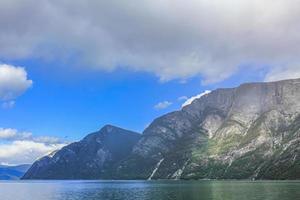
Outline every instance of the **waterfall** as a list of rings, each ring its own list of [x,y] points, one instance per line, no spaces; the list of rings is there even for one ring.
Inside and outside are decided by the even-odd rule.
[[[149,180],[153,179],[152,178],[155,174],[162,162],[163,162],[164,158],[162,158],[156,165],[155,169],[153,170],[149,178],[147,179]]]
[[[181,169],[179,169],[173,174],[171,178],[175,179],[176,180],[180,179],[182,174],[184,171],[189,161],[188,159],[183,165]]]

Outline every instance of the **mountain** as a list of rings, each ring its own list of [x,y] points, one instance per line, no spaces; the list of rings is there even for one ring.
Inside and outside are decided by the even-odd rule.
[[[33,164],[30,170],[25,174],[24,178],[75,179],[81,178],[88,179],[100,178],[105,179],[300,179],[300,79],[265,83],[249,83],[243,84],[236,88],[218,89],[202,96],[180,110],[167,114],[156,119],[146,128],[141,136],[130,132],[123,134],[122,139],[118,140],[117,134],[112,141],[119,141],[118,147],[114,145],[103,146],[106,142],[105,135],[110,135],[107,129],[116,129],[112,126],[105,127],[99,132],[88,136],[80,142],[72,144],[57,152],[52,156],[45,157]],[[130,138],[129,134],[134,136],[130,144],[126,141]],[[118,133],[124,130],[116,128]],[[122,145],[127,145],[126,149]]]
[[[266,83],[246,83],[236,88],[218,89],[195,100],[189,105],[184,107],[180,110],[165,115],[155,120],[144,132],[142,137],[135,146],[130,156],[122,162],[116,170],[113,178],[126,179],[300,179],[300,79]]]
[[[96,179],[110,177],[111,171],[119,161],[129,155],[133,147],[141,137],[141,134],[119,128],[111,125],[107,125],[97,132],[89,134],[83,140],[71,144],[64,147],[60,150],[52,153],[36,161],[23,177],[23,179]]]
[[[26,164],[22,164],[24,165],[10,166],[4,165],[0,165],[0,180],[16,180],[21,178],[30,167],[32,165]]]

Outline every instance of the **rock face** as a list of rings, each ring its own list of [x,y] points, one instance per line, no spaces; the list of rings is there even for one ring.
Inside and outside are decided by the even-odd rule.
[[[142,137],[134,148],[130,156],[121,163],[114,174],[114,178],[129,179],[173,179],[300,179],[300,79],[268,83],[254,83],[244,84],[236,88],[228,89],[218,89],[194,101],[189,105],[178,111],[170,113],[155,120],[144,132]]]
[[[165,115],[154,120],[141,136],[132,133],[124,135],[117,146],[108,144],[106,137],[110,136],[108,129],[113,127],[106,127],[102,130],[103,134],[95,133],[88,136],[80,142],[72,144],[55,153],[53,157],[45,157],[35,163],[23,178],[75,178],[94,179],[98,178],[117,179],[300,179],[300,79],[268,83],[252,83],[244,84],[236,88],[218,89],[195,100],[190,104],[177,111]]]
[[[23,179],[94,179],[107,178],[111,177],[111,171],[118,162],[129,155],[134,145],[140,139],[141,135],[137,133],[129,131],[109,125],[107,125],[97,132],[90,134],[80,141],[76,142],[64,147],[60,150],[42,158],[36,161],[23,177]]]

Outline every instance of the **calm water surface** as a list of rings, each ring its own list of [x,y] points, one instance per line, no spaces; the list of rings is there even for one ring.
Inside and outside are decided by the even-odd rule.
[[[253,182],[249,181],[0,181],[0,200],[88,200],[296,200],[300,199],[300,182],[296,181],[257,181]]]

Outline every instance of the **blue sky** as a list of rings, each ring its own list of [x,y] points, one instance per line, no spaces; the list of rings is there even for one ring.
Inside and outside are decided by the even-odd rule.
[[[52,0],[1,0],[0,6],[0,163],[16,164],[33,162],[37,158],[63,146],[72,141],[79,140],[88,133],[99,130],[105,123],[140,132],[155,118],[169,112],[180,109],[185,100],[206,91],[222,87],[235,87],[244,82],[271,81],[300,77],[300,61],[299,57],[300,47],[300,3],[293,0],[263,0],[214,0],[192,0],[188,1],[174,0],[153,1],[149,0],[109,0],[74,1]]]

